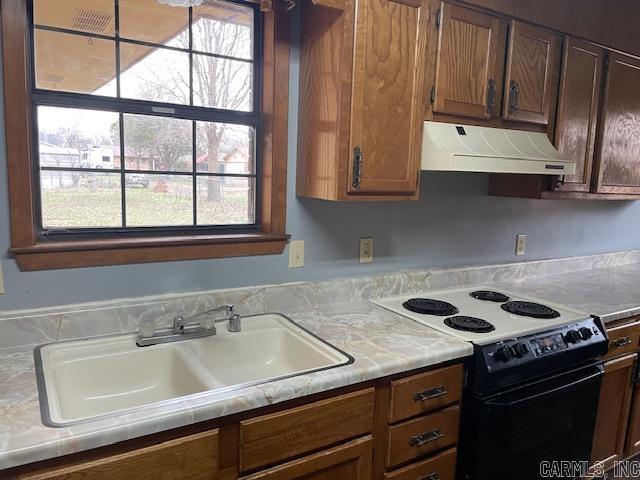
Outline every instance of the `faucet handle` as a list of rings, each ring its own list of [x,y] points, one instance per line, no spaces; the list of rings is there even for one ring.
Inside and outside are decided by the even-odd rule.
[[[150,319],[146,319],[141,321],[139,325],[138,332],[140,337],[150,337],[154,335],[155,329],[155,322]]]
[[[241,321],[242,317],[238,314],[234,313],[229,316],[227,327],[227,328],[229,332],[240,332],[241,330]]]

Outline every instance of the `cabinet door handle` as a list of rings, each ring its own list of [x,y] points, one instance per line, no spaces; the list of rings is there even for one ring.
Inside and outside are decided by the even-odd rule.
[[[487,98],[487,102],[486,113],[492,114],[495,106],[496,94],[496,83],[494,79],[489,79],[488,81]]]
[[[412,447],[418,447],[437,440],[444,437],[444,435],[439,428],[434,430],[420,434],[411,438],[409,444]]]
[[[421,478],[420,480],[440,480],[440,478],[439,474],[434,472],[426,476]]]
[[[442,385],[437,387],[420,392],[416,393],[413,398],[416,402],[424,401],[446,395],[448,392],[446,385]]]
[[[518,83],[512,80],[510,82],[509,111],[511,113],[518,109],[520,87]]]
[[[632,343],[631,339],[630,338],[625,336],[615,340],[611,342],[610,346],[613,348],[620,348],[628,345]]]
[[[352,187],[355,189],[359,188],[361,182],[362,170],[363,154],[361,149],[358,145],[354,149],[354,155],[352,169],[353,167],[352,174]]]

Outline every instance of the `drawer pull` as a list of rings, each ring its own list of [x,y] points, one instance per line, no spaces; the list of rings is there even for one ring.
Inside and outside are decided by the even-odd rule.
[[[622,337],[620,338],[615,340],[611,342],[611,347],[616,348],[618,348],[626,346],[632,343],[632,340],[628,337]]]
[[[440,480],[440,477],[438,473],[432,473],[420,479],[421,480]]]
[[[416,393],[413,398],[416,402],[424,401],[446,395],[448,392],[447,387],[443,385],[441,386]]]
[[[415,436],[410,439],[409,445],[412,447],[417,447],[435,441],[444,437],[444,435],[439,428],[434,430]]]

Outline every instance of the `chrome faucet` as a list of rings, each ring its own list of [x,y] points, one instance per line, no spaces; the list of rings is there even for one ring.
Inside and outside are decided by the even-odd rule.
[[[147,346],[215,335],[217,334],[215,323],[226,321],[228,332],[241,332],[241,316],[234,312],[234,304],[228,304],[217,307],[186,317],[179,315],[174,318],[172,327],[150,332],[146,331],[147,329],[140,327],[137,342],[137,346]],[[202,321],[194,321],[196,318],[209,315],[223,311],[227,313],[227,317],[210,322]]]

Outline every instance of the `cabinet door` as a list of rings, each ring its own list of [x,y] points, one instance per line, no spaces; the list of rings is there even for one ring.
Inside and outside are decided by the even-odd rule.
[[[610,53],[606,79],[606,84],[602,107],[600,148],[597,156],[596,167],[598,172],[596,190],[600,193],[640,194],[640,87],[640,60],[615,53]]]
[[[351,158],[348,188],[349,194],[413,194],[417,189],[426,91],[425,78],[427,21],[428,11],[425,0],[361,0],[357,2],[356,11],[351,114]]]
[[[636,365],[634,369],[634,383],[632,399],[632,403],[629,420],[625,445],[625,450],[624,457],[626,458],[640,453],[640,383],[638,364],[640,357],[636,359]]]
[[[576,173],[572,176],[565,176],[564,181],[557,190],[586,192],[590,191],[594,156],[599,101],[600,97],[604,50],[597,46],[585,41],[567,37],[565,41],[564,56],[561,78],[556,127],[555,144],[562,155],[576,162]]]
[[[548,125],[560,66],[559,62],[561,53],[561,39],[555,34],[547,30],[513,20],[511,24],[504,92],[503,111],[503,117],[508,120],[544,125]]]
[[[151,446],[107,457],[50,469],[20,478],[38,480],[113,480],[117,479],[160,480],[178,479],[185,480],[214,480],[219,478],[219,431],[215,430],[167,441]]]
[[[440,2],[440,26],[436,58],[436,74],[433,112],[464,116],[481,119],[490,119],[495,112],[499,112],[500,100],[502,96],[502,81],[504,65],[506,30],[499,18],[455,5]]]
[[[372,442],[372,437],[369,436],[286,463],[242,478],[242,480],[332,480],[338,479],[343,480],[371,480]]]
[[[615,461],[622,460],[632,394],[632,379],[636,355],[634,354],[605,362],[605,374],[602,381],[600,397],[592,450],[592,463],[603,462],[607,469]]]

